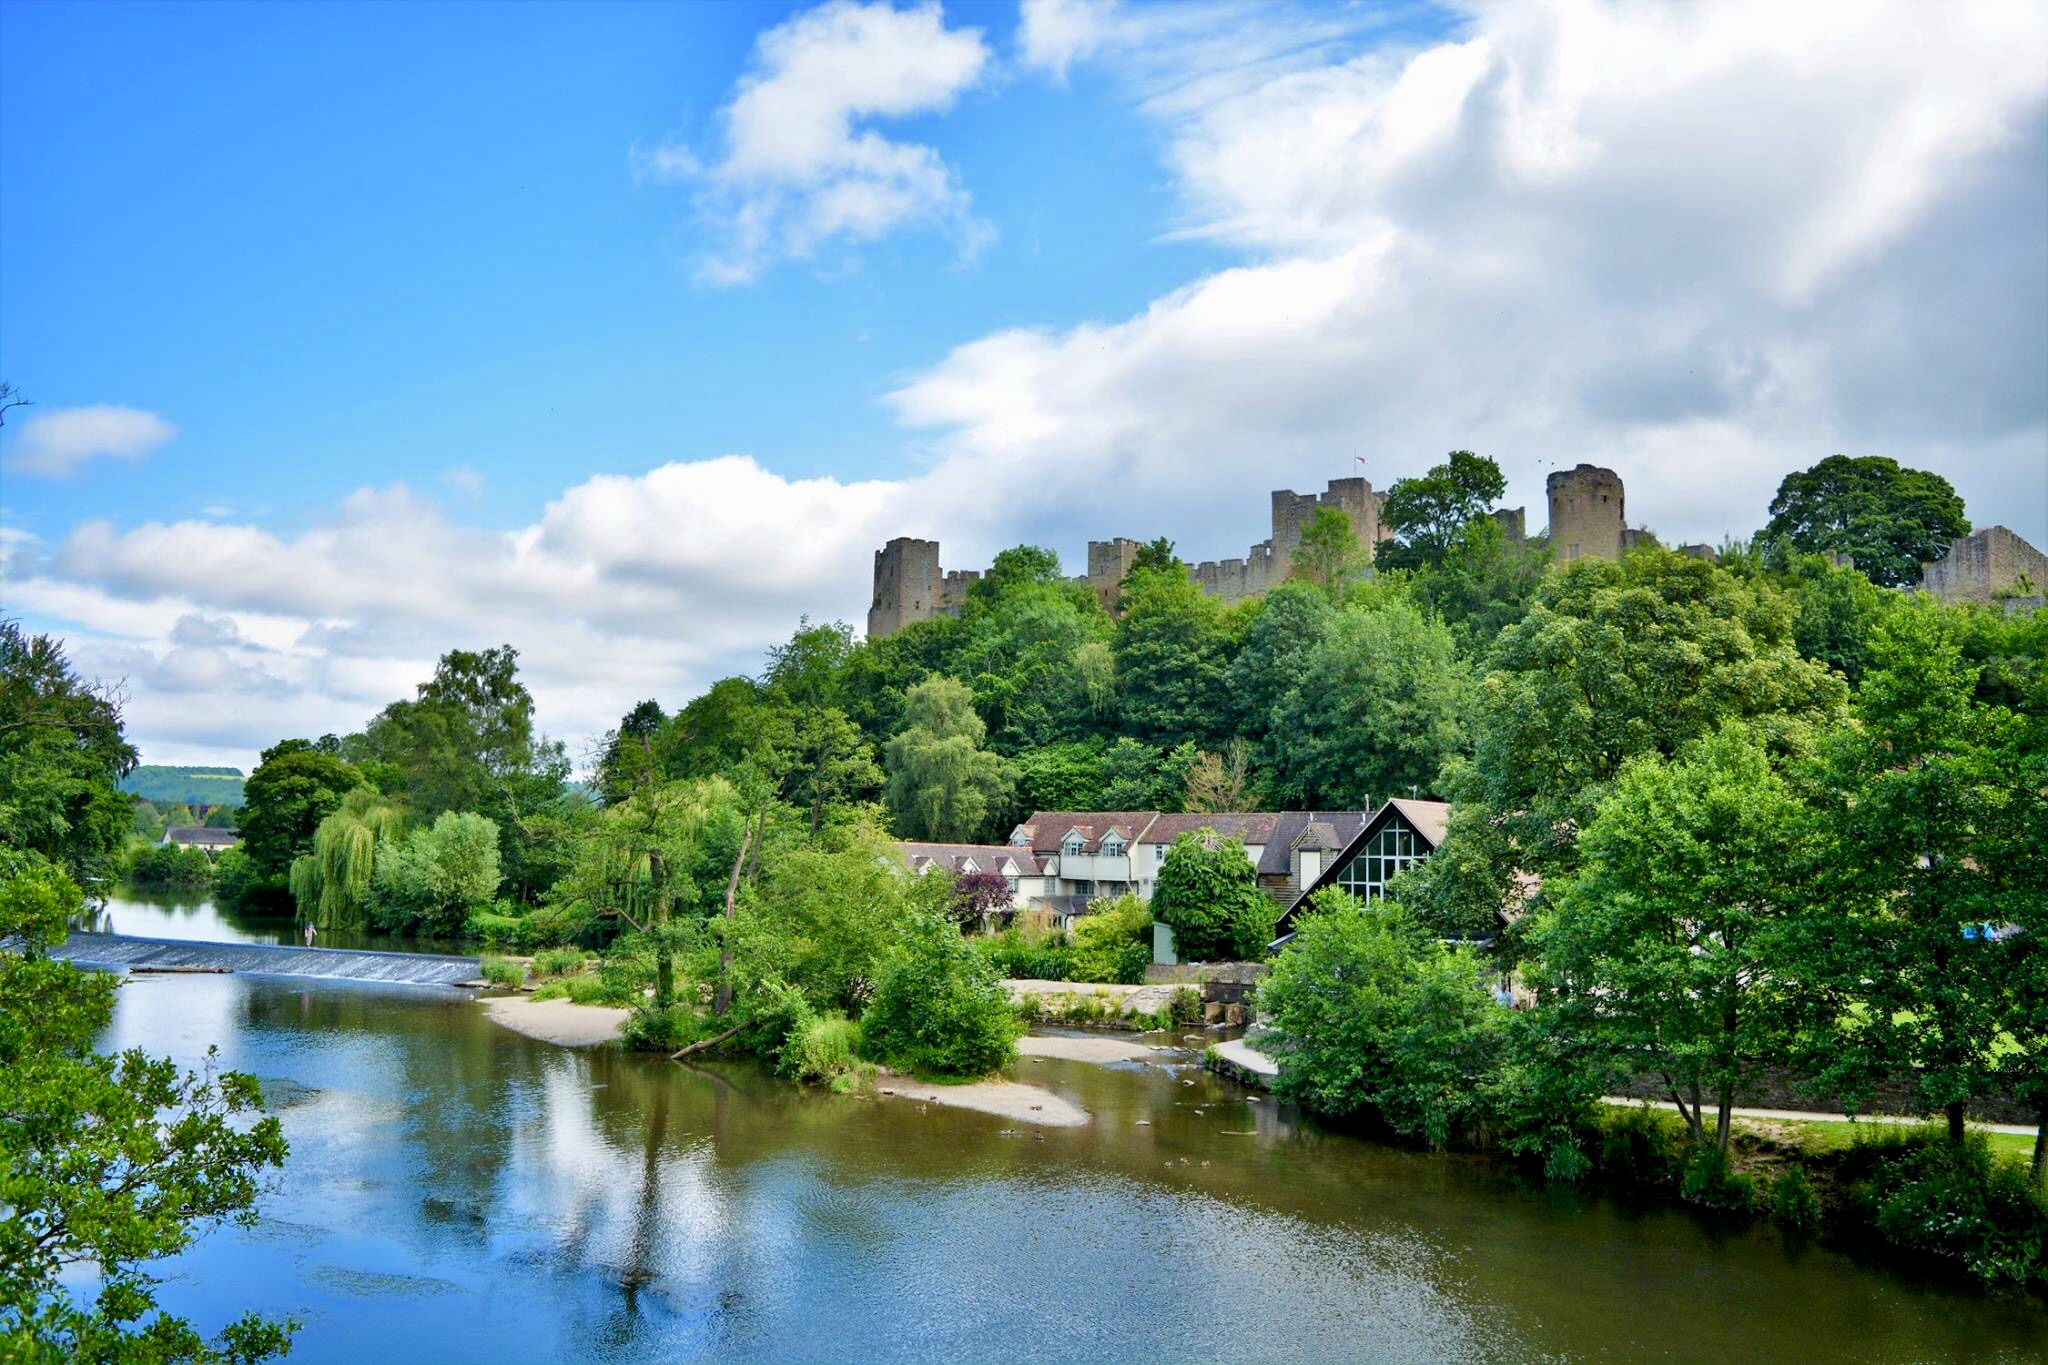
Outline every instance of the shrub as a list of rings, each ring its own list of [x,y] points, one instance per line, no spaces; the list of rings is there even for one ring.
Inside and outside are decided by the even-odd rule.
[[[672,1052],[696,1039],[701,1029],[701,1017],[692,1009],[679,1003],[663,1008],[644,1003],[633,1009],[622,1026],[622,1039],[629,1048],[647,1051]]]
[[[1771,1215],[1774,1221],[1794,1232],[1809,1232],[1818,1226],[1821,1212],[1819,1202],[1810,1182],[1803,1171],[1795,1166],[1782,1171],[1773,1182],[1771,1188]]]
[[[921,914],[914,920],[882,972],[873,1001],[862,1021],[865,1044],[876,1058],[921,1074],[957,1077],[982,1077],[1014,1059],[1018,1022],[993,964],[964,941],[953,924],[937,914]]]
[[[2015,1288],[2048,1288],[2048,1206],[2017,1163],[1994,1161],[1982,1135],[1971,1135],[1962,1145],[1952,1144],[1937,1132],[1920,1132],[1905,1138],[1879,1138],[1853,1148],[1844,1168],[1864,1172],[1850,1184],[1851,1214],[1876,1229],[1889,1243],[1951,1262],[1984,1282]]]
[[[1175,1025],[1190,1025],[1202,1023],[1204,1014],[1202,995],[1198,988],[1184,986],[1175,989],[1171,997],[1168,1012],[1170,1022]]]
[[[859,1058],[863,1034],[859,1023],[835,1012],[823,1015],[811,1015],[788,1033],[777,1055],[777,1072],[808,1083],[827,1085],[840,1093],[858,1084],[873,1068]]]
[[[1756,1201],[1753,1180],[1730,1170],[1726,1153],[1711,1146],[1697,1146],[1688,1157],[1680,1184],[1680,1196],[1685,1200],[1705,1207],[1733,1211],[1750,1209]]]
[[[1116,898],[1075,923],[1072,933],[1071,975],[1064,979],[1094,983],[1141,984],[1151,959],[1149,940],[1152,918],[1149,908],[1135,896],[1129,895]]]
[[[1211,830],[1182,835],[1173,845],[1161,867],[1151,905],[1152,916],[1173,928],[1177,955],[1187,961],[1254,960],[1264,958],[1277,913],[1276,905],[1258,886],[1256,869],[1239,840],[1219,838]]]
[[[632,1003],[634,996],[599,976],[581,974],[561,977],[550,981],[533,992],[534,1000],[566,999],[578,1004],[619,1006]]]
[[[1056,931],[1046,935],[1033,935],[1013,927],[996,934],[974,940],[976,948],[988,958],[1003,978],[1062,981],[1074,979],[1074,955],[1071,943],[1065,934]]]
[[[1611,1111],[1602,1118],[1597,1166],[1601,1174],[1616,1183],[1637,1186],[1669,1185],[1681,1164],[1677,1155],[1678,1124],[1674,1117],[1647,1107],[1629,1107]]]
[[[518,963],[495,957],[485,957],[482,962],[482,972],[484,979],[496,985],[515,987],[523,986],[527,978],[526,968]]]
[[[535,953],[532,964],[537,975],[544,976],[559,976],[581,970],[585,955],[579,948],[551,948]]]

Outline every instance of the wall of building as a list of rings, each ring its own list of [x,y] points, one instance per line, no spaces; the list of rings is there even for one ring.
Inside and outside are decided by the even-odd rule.
[[[1922,588],[1946,600],[1990,603],[2000,594],[2014,594],[2024,579],[2034,595],[2048,591],[2048,556],[2004,526],[1993,526],[1976,529],[1970,536],[1954,541],[1944,559],[1922,564]]]

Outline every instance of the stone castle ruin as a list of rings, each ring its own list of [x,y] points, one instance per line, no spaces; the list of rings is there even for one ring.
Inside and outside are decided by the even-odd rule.
[[[1263,594],[1289,577],[1302,532],[1319,507],[1328,505],[1344,513],[1367,553],[1393,534],[1380,520],[1386,495],[1361,477],[1332,480],[1320,495],[1273,490],[1269,538],[1250,547],[1246,556],[1191,565],[1190,576],[1204,591],[1228,603]],[[1623,481],[1614,470],[1583,463],[1547,476],[1548,546],[1559,563],[1589,558],[1616,560],[1651,534],[1626,525]],[[898,537],[875,552],[868,637],[883,638],[916,621],[958,614],[980,572],[942,569],[939,541]],[[1991,527],[1956,542],[1946,559],[1923,566],[1925,589],[1945,598],[1987,602],[2048,585],[2048,558],[2004,527]],[[1114,608],[1142,542],[1120,537],[1087,544],[1086,574],[1070,581],[1085,584],[1106,608]],[[1523,543],[1526,535],[1525,508],[1492,513],[1511,543]],[[1711,545],[1680,545],[1679,552],[1714,559]]]

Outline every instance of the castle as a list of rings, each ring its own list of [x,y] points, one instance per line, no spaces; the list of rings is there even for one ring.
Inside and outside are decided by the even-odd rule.
[[[1386,496],[1361,477],[1333,480],[1319,496],[1278,489],[1271,493],[1271,534],[1241,557],[1192,565],[1190,575],[1204,591],[1229,603],[1262,594],[1289,577],[1303,530],[1320,506],[1341,510],[1367,552],[1392,535],[1380,518]],[[1626,525],[1623,482],[1616,471],[1583,463],[1547,476],[1548,542],[1553,556],[1563,563],[1588,557],[1615,560],[1650,534]],[[942,570],[938,541],[898,537],[874,553],[873,598],[866,625],[869,638],[885,637],[916,621],[958,614],[980,572]],[[1989,527],[1955,542],[1944,559],[1923,565],[1923,589],[1946,599],[1988,602],[2013,597],[2021,607],[2034,604],[2048,580],[2048,558],[2005,527]],[[1142,543],[1121,537],[1088,543],[1085,575],[1072,581],[1085,584],[1107,608],[1113,608]],[[1512,543],[1525,539],[1525,511],[1519,507],[1492,513]],[[1713,559],[1710,545],[1679,546],[1680,552]]]

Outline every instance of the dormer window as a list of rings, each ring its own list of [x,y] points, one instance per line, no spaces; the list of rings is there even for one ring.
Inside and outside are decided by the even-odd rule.
[[[1101,854],[1106,857],[1117,857],[1123,854],[1125,847],[1124,843],[1115,835],[1109,835],[1104,838],[1101,844]]]
[[[978,873],[980,869],[976,861],[971,858],[964,858],[960,866],[961,874],[973,874]]]
[[[1069,857],[1079,857],[1085,852],[1086,841],[1078,832],[1070,832],[1062,843],[1062,855]]]

